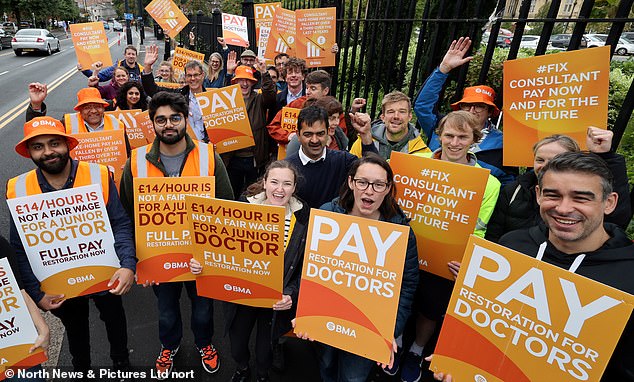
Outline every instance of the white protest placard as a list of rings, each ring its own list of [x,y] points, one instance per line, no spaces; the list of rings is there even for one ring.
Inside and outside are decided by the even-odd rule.
[[[93,184],[85,186],[11,199],[7,203],[34,274],[41,284],[41,289],[48,294],[63,294],[67,298],[98,292],[108,289],[107,284],[114,273],[120,267],[114,246],[114,239],[100,185]]]

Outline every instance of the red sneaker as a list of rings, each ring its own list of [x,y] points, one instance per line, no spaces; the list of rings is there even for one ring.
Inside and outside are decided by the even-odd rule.
[[[156,361],[156,378],[159,380],[163,380],[168,378],[172,369],[173,365],[173,359],[179,349],[179,347],[173,350],[168,349],[161,347],[160,353]]]
[[[219,357],[217,351],[212,344],[206,346],[199,350],[201,356],[201,360],[204,370],[210,373],[214,373],[219,370],[219,364],[220,366]]]

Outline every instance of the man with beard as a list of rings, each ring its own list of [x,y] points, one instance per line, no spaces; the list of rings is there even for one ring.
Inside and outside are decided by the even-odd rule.
[[[190,113],[185,116],[196,136],[197,140],[209,143],[209,139],[203,121],[201,108],[195,95],[206,90],[203,84],[205,77],[203,66],[200,62],[193,60],[187,62],[184,68],[186,85],[179,89],[172,89],[158,86],[155,81],[152,69],[152,65],[158,60],[158,46],[152,45],[146,48],[144,63],[145,66],[142,75],[142,85],[147,95],[152,96],[160,91],[172,92],[181,94],[187,99],[189,104],[188,109]]]
[[[110,354],[114,367],[118,369],[129,367],[126,319],[120,296],[128,292],[133,283],[136,264],[132,225],[121,204],[114,183],[105,166],[70,159],[69,152],[78,145],[77,139],[65,133],[64,126],[58,121],[50,117],[36,117],[24,125],[24,137],[15,147],[16,152],[22,156],[33,160],[37,168],[7,181],[7,199],[32,195],[95,184],[101,186],[115,241],[115,248],[121,267],[114,274],[108,283],[109,291],[67,299],[62,295],[50,295],[41,291],[40,282],[33,273],[13,219],[10,228],[10,243],[16,251],[20,271],[26,291],[42,310],[49,310],[61,320],[66,330],[73,366],[76,371],[86,372],[91,368],[89,324],[89,299],[93,300],[105,324],[110,344]]]
[[[130,158],[125,165],[120,188],[122,203],[129,216],[133,218],[134,211],[133,188],[133,178],[156,177],[215,176],[215,198],[233,200],[233,193],[224,164],[211,145],[192,140],[186,132],[186,117],[189,113],[187,99],[178,93],[159,92],[154,95],[149,105],[149,116],[153,123],[156,137],[153,143],[133,150]],[[173,359],[179,349],[182,336],[182,325],[179,298],[184,286],[191,302],[192,326],[196,346],[200,354],[203,367],[208,373],[215,373],[219,368],[219,356],[211,342],[213,331],[213,300],[198,296],[195,281],[154,284],[152,289],[157,297],[159,316],[159,337],[161,344],[161,350],[156,362],[157,375],[163,379],[169,376],[173,363]],[[140,280],[146,286],[153,285],[153,280]]]

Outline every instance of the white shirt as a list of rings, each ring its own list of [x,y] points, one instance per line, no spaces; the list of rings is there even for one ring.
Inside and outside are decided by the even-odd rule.
[[[326,153],[327,152],[326,147],[323,148],[323,152],[321,156],[316,160],[314,160],[310,158],[303,153],[303,149],[301,146],[298,152],[298,153],[300,160],[301,161],[303,165],[307,165],[309,163],[315,163],[326,159]]]

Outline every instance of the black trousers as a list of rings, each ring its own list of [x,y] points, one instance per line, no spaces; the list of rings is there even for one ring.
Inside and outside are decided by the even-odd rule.
[[[260,308],[241,305],[237,305],[237,310],[229,330],[232,357],[240,369],[248,367],[250,358],[249,347],[249,341],[253,328],[257,322],[256,342],[255,347],[256,357],[256,370],[258,376],[267,376],[272,364],[271,325],[273,310],[269,308]]]
[[[123,308],[121,296],[106,293],[97,295],[81,296],[66,300],[59,308],[50,311],[61,320],[66,330],[73,365],[76,370],[85,370],[91,367],[90,348],[89,317],[89,299],[93,300],[99,312],[100,319],[105,323],[108,340],[110,344],[110,356],[114,363],[128,360],[127,337],[127,326],[125,312]]]

